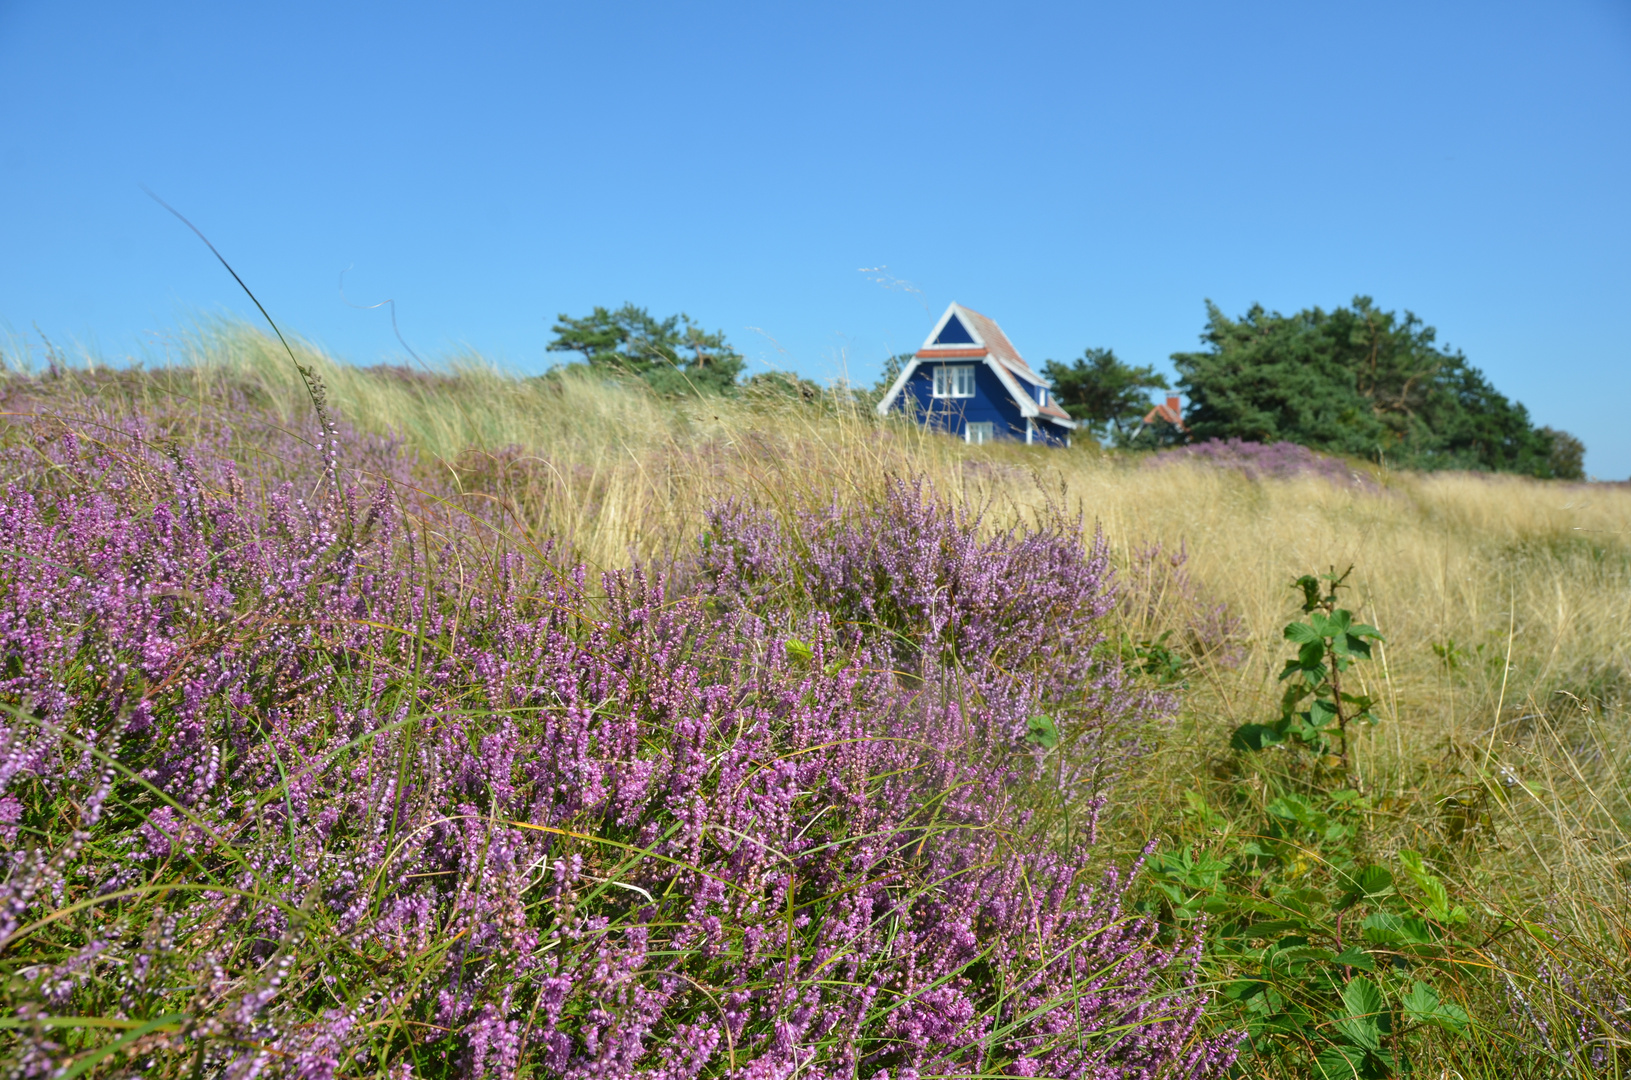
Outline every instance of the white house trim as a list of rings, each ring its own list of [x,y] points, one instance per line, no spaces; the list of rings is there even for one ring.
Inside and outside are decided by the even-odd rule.
[[[919,351],[929,351],[945,349],[989,348],[970,319],[961,317],[958,320],[973,340],[973,345],[965,344],[936,344],[935,340],[953,316],[963,314],[963,310],[956,302],[952,302],[926,337]]]
[[[996,357],[988,355],[984,360],[998,377],[1020,408],[1022,415],[1028,418],[1040,415],[1040,410],[1033,397],[1025,392],[1016,380],[1014,373]]]
[[[880,416],[886,416],[902,390],[921,364],[922,360],[915,358],[907,363],[878,404],[876,410]]]

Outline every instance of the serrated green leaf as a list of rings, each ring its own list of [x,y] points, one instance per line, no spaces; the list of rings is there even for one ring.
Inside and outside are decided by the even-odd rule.
[[[1279,797],[1268,804],[1266,810],[1271,815],[1311,826],[1323,826],[1326,820],[1323,814],[1313,807],[1304,796],[1293,793]]]
[[[1339,966],[1356,968],[1362,970],[1375,971],[1375,963],[1373,959],[1368,953],[1358,946],[1350,946],[1348,949],[1332,958],[1332,963]]]
[[[1356,877],[1355,881],[1366,897],[1375,897],[1384,895],[1392,890],[1393,875],[1387,868],[1377,865],[1366,866]]]
[[[1322,644],[1322,636],[1312,627],[1306,623],[1300,622],[1294,622],[1285,626],[1283,633],[1286,640],[1302,644]],[[1319,619],[1323,617],[1315,614],[1314,618]]]
[[[1031,716],[1028,722],[1027,741],[1044,749],[1051,749],[1059,744],[1059,734],[1053,719],[1045,715],[1040,715]]]
[[[1406,849],[1398,853],[1401,863],[1427,901],[1416,906],[1422,913],[1440,923],[1461,923],[1467,921],[1467,912],[1463,906],[1451,904],[1447,889],[1443,881],[1426,868],[1424,860],[1419,853]]]
[[[1371,655],[1369,644],[1360,638],[1345,633],[1334,636],[1332,640],[1332,650],[1339,655],[1369,659]]]
[[[1409,1019],[1421,1023],[1431,1024],[1453,1034],[1459,1034],[1470,1024],[1470,1018],[1463,1008],[1453,1003],[1443,1002],[1432,988],[1424,982],[1416,981],[1409,992],[1401,996],[1401,1002]]]
[[[1266,747],[1283,742],[1283,735],[1273,727],[1267,725],[1248,723],[1237,728],[1231,738],[1230,745],[1232,749],[1247,751],[1260,751]]]
[[[1368,1055],[1363,1048],[1331,1044],[1320,1052],[1316,1059],[1316,1074],[1320,1080],[1366,1080],[1371,1074],[1367,1062]]]
[[[1274,895],[1273,901],[1284,909],[1301,915],[1308,919],[1310,925],[1318,926],[1329,905],[1328,898],[1324,892],[1315,888],[1299,888],[1282,890]]]
[[[1362,925],[1362,932],[1367,940],[1380,944],[1399,944],[1422,945],[1432,944],[1436,939],[1433,931],[1429,924],[1420,919],[1402,916],[1389,912],[1376,912],[1366,917]]]
[[[1375,1051],[1380,1049],[1385,1013],[1385,1002],[1381,991],[1368,979],[1361,976],[1353,979],[1343,988],[1341,996],[1344,1012],[1336,1026],[1349,1041],[1368,1050]]]

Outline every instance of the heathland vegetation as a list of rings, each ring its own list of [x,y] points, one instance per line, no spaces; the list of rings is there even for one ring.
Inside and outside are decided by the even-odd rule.
[[[1243,442],[1146,457],[961,443],[875,416],[854,398],[766,380],[731,395],[662,395],[601,365],[518,379],[466,358],[440,371],[351,368],[249,331],[227,326],[195,335],[167,367],[8,373],[0,505],[0,853],[0,1046],[15,1075],[860,1077],[1621,1076],[1631,1069],[1631,490],[1496,474],[1399,471],[1400,455],[1343,459]],[[703,376],[722,350],[693,333],[685,368]]]

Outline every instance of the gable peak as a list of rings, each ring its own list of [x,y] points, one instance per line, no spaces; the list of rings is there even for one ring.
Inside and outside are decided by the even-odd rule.
[[[976,344],[976,340],[957,312],[953,311],[945,321],[934,338],[932,343],[938,345],[971,345]]]

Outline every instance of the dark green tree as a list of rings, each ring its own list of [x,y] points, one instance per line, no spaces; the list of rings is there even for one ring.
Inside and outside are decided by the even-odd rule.
[[[1565,431],[1543,426],[1541,431],[1550,441],[1549,461],[1551,473],[1555,478],[1567,480],[1585,480],[1584,463],[1585,447],[1581,440]]]
[[[1402,316],[1378,310],[1370,298],[1361,296],[1349,306],[1327,312],[1315,307],[1286,317],[1254,305],[1241,319],[1230,319],[1209,301],[1203,351],[1173,355],[1190,408],[1186,419],[1197,439],[1234,437],[1258,442],[1291,441],[1321,450],[1421,469],[1464,468],[1553,476],[1554,438],[1533,427],[1525,407],[1499,393],[1462,354],[1436,345],[1436,331],[1408,311]]]
[[[803,378],[791,371],[771,371],[756,373],[748,377],[741,386],[742,392],[750,398],[759,400],[794,399],[807,403],[819,401],[823,396],[822,387],[817,383]]]
[[[1111,349],[1089,348],[1069,366],[1051,360],[1045,361],[1043,373],[1051,381],[1053,397],[1073,418],[1085,422],[1094,436],[1102,440],[1108,434],[1119,444],[1124,444],[1138,433],[1141,420],[1150,408],[1149,390],[1169,388],[1168,380],[1151,366],[1134,367],[1119,360]]]
[[[729,345],[722,332],[706,333],[684,313],[659,320],[631,303],[613,311],[598,305],[588,317],[575,318],[562,314],[553,328],[556,337],[545,347],[550,351],[580,353],[591,367],[644,380],[657,392],[669,395],[704,394],[734,394],[745,362]]]

